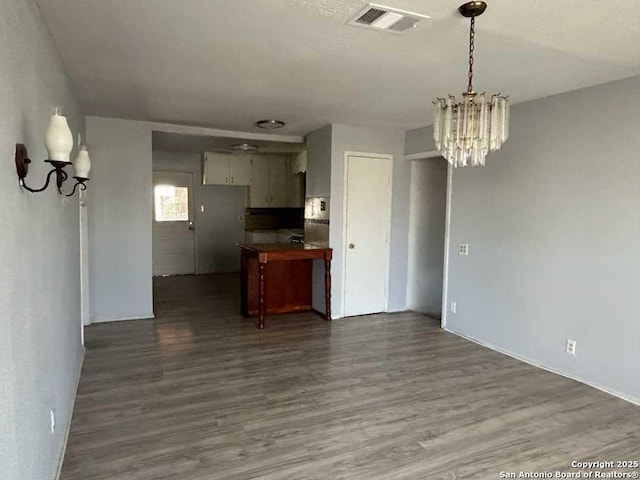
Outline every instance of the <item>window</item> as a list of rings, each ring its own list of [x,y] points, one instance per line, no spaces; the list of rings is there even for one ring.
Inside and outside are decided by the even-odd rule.
[[[154,189],[155,220],[159,222],[174,221],[189,221],[188,196],[188,187],[178,187],[170,185],[157,185]]]

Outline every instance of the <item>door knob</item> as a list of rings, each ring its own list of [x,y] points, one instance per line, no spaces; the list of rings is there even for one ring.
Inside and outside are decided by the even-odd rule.
[[[189,222],[188,229],[190,231],[194,231],[195,229],[193,222]]]
[[[352,243],[351,242],[348,246],[349,249],[353,249],[355,248],[355,244]]]

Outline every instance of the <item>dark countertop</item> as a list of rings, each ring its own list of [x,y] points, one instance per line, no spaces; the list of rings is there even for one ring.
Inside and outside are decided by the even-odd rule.
[[[301,228],[287,228],[265,229],[264,228],[258,229],[246,228],[244,232],[249,232],[256,233],[254,232],[263,233],[298,233],[303,234],[305,229]]]
[[[311,251],[322,251],[331,250],[327,245],[316,243],[306,243],[302,244],[298,243],[284,243],[262,244],[244,244],[236,244],[239,248],[259,253],[280,252],[285,252],[292,251],[290,252]]]

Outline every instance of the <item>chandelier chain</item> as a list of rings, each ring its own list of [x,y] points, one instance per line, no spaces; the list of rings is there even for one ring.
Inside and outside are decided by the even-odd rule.
[[[475,37],[475,16],[472,16],[470,22],[469,50],[469,59],[468,82],[468,93],[473,93],[473,84],[472,86],[473,78],[473,67],[474,59]]]

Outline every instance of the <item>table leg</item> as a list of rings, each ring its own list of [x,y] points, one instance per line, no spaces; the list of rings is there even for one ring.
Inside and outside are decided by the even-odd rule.
[[[259,304],[258,327],[260,329],[265,329],[265,267],[265,263],[260,262],[259,265]]]
[[[328,321],[331,321],[331,258],[325,257],[324,261],[325,267],[325,301],[326,315],[325,319]]]
[[[248,316],[249,306],[248,308],[249,292],[248,272],[249,266],[249,260],[244,250],[242,250],[241,257],[241,312],[243,315]]]

